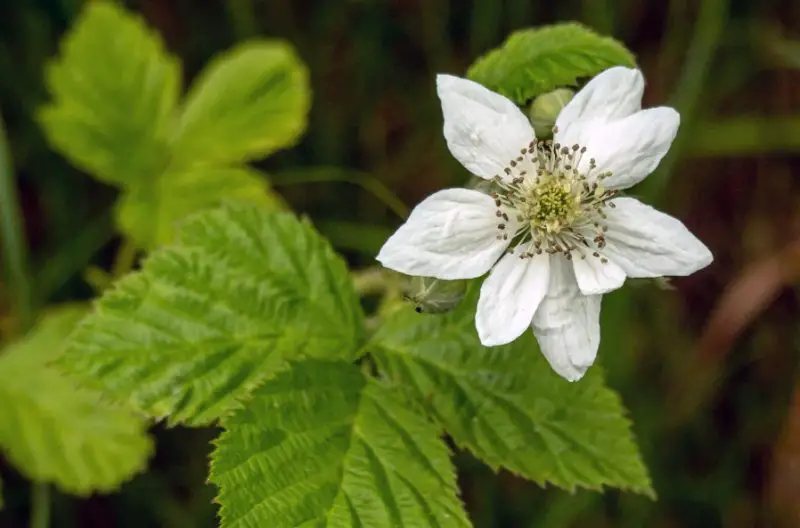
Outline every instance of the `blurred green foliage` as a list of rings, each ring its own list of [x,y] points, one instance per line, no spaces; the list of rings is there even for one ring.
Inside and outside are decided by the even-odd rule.
[[[800,412],[792,395],[797,378],[797,274],[774,271],[797,268],[796,255],[780,251],[800,235],[800,187],[797,176],[800,147],[800,5],[792,0],[706,0],[702,1],[572,0],[563,2],[456,0],[140,0],[125,2],[158,30],[170,52],[184,60],[182,85],[188,86],[213,56],[248,37],[283,38],[297,47],[309,70],[313,99],[307,134],[295,148],[272,156],[256,168],[276,175],[274,185],[292,207],[313,217],[354,265],[368,265],[388,230],[398,225],[397,206],[377,197],[388,188],[410,206],[435,189],[465,182],[466,174],[445,149],[434,82],[436,72],[464,74],[468,65],[518,28],[574,19],[624,42],[634,52],[648,82],[645,105],[672,104],[682,112],[682,130],[668,160],[634,194],[646,195],[686,223],[715,253],[716,264],[693,277],[674,281],[674,293],[647,286],[616,291],[604,301],[603,340],[599,357],[629,410],[660,500],[612,492],[571,494],[535,486],[504,473],[497,477],[466,454],[459,455],[460,485],[476,527],[579,526],[797,526],[798,476],[789,470],[800,443],[792,426]],[[21,193],[38,305],[89,298],[94,293],[82,274],[90,264],[109,270],[120,243],[113,231],[113,207],[119,192],[75,168],[48,146],[35,116],[48,99],[45,82],[46,62],[56,56],[59,40],[82,9],[82,0],[34,0],[0,4],[0,110],[5,121]],[[130,482],[118,494],[82,500],[56,495],[53,525],[68,527],[216,526],[213,489],[204,483],[211,430],[156,429],[157,451],[149,472]],[[5,463],[0,470],[5,508],[0,514],[0,526],[26,526],[30,494],[24,480]],[[724,347],[703,332],[712,313],[729,314],[721,328],[733,336]],[[328,178],[280,178],[312,165],[338,167]],[[721,293],[742,274],[753,279],[754,288],[728,301]],[[16,315],[3,310],[1,330],[9,336],[20,323]],[[741,315],[767,293],[771,300],[749,316]],[[777,269],[757,265],[778,258]],[[110,75],[119,65],[102,64]]]
[[[192,84],[184,101],[179,101],[181,62],[163,49],[162,39],[134,14],[111,3],[98,1],[88,5],[60,46],[60,57],[47,65],[47,85],[52,99],[37,115],[51,145],[74,164],[100,180],[119,186],[123,191],[116,208],[118,227],[136,248],[150,249],[172,240],[176,223],[186,216],[225,199],[237,199],[274,207],[281,203],[268,188],[264,175],[241,164],[294,144],[304,129],[309,105],[308,75],[304,65],[286,42],[254,39],[216,56]]]
[[[0,405],[4,410],[0,426],[0,442],[12,464],[31,478],[48,483],[55,483],[59,488],[76,495],[87,496],[96,491],[114,492],[119,484],[144,469],[152,450],[151,440],[146,435],[146,424],[142,418],[103,402],[100,393],[78,388],[49,363],[61,355],[67,336],[87,311],[87,305],[64,305],[50,310],[25,338],[7,347],[0,358]]]

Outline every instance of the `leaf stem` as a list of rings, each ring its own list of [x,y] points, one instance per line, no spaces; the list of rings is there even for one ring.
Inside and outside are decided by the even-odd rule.
[[[32,512],[30,526],[32,528],[48,528],[50,525],[50,486],[44,483],[34,483],[32,493]]]
[[[384,292],[389,286],[385,272],[381,267],[372,267],[353,272],[352,273],[353,282],[355,291],[361,296]]]
[[[128,237],[124,237],[118,250],[112,268],[111,275],[113,280],[117,280],[130,271],[134,266],[137,253],[137,248],[133,241]]]
[[[322,167],[318,168],[288,171],[279,176],[271,178],[271,183],[276,186],[283,186],[310,183],[325,182],[338,182],[356,184],[372,194],[383,203],[398,216],[405,220],[409,214],[409,208],[387,186],[380,181],[367,175],[347,171],[337,168]]]
[[[110,208],[91,220],[67,242],[46,258],[41,266],[33,273],[33,283],[36,301],[41,305],[47,302],[54,292],[70,279],[75,273],[84,269],[98,251],[113,239],[115,234],[112,210]]]
[[[227,12],[235,37],[239,40],[243,40],[252,37],[258,33],[258,28],[256,22],[257,18],[254,12],[254,7],[251,0],[227,0],[226,5]]]

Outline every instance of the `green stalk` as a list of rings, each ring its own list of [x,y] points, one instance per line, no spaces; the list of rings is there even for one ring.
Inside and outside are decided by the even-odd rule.
[[[348,183],[359,186],[374,196],[383,203],[398,216],[405,220],[409,214],[409,208],[384,183],[367,175],[345,169],[333,167],[315,167],[317,168],[299,169],[285,172],[271,176],[270,181],[274,186],[285,186],[310,183],[335,182]]]
[[[15,184],[14,171],[4,125],[0,118],[0,231],[3,261],[6,272],[9,290],[11,294],[12,309],[17,319],[20,334],[27,333],[35,322],[33,294],[29,272],[27,249],[24,230],[24,223]],[[32,487],[32,497],[31,528],[45,528],[49,527],[50,509],[50,491],[47,484],[33,482]]]
[[[28,260],[22,216],[18,201],[12,163],[3,123],[0,119],[0,235],[2,239],[3,262],[6,272],[7,283],[11,296],[12,307],[18,322],[18,327],[22,333],[27,332],[34,323],[34,311],[32,295],[31,281],[28,272]]]
[[[32,511],[30,525],[31,528],[48,528],[50,525],[50,506],[51,502],[50,493],[50,489],[48,485],[43,483],[34,483],[32,491]]]
[[[253,4],[251,0],[227,0],[226,4],[226,8],[234,34],[237,40],[242,40],[253,37],[258,34],[258,29]]]
[[[93,256],[115,236],[113,210],[110,208],[93,218],[67,241],[44,259],[42,265],[32,273],[35,294],[35,304],[42,305],[77,272],[85,268]]]
[[[692,140],[687,146],[685,155],[695,157],[751,156],[775,153],[779,154],[800,152],[800,116],[767,117],[755,116],[741,116],[696,123],[688,133]]]
[[[699,3],[700,7],[691,42],[686,57],[686,61],[677,87],[671,99],[671,104],[681,115],[681,129],[683,133],[679,133],[669,152],[655,173],[646,179],[641,185],[641,193],[649,203],[657,203],[674,171],[675,166],[688,145],[689,136],[686,132],[693,128],[697,107],[724,29],[727,18],[729,0],[705,0]]]

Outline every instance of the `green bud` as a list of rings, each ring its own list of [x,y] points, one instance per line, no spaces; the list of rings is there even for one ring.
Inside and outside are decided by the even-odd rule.
[[[572,98],[575,92],[566,88],[560,88],[551,92],[543,94],[535,98],[529,110],[529,116],[536,134],[537,138],[544,138],[552,136],[552,129],[560,112]]]
[[[405,299],[415,305],[415,310],[419,313],[446,313],[456,308],[465,297],[468,282],[464,280],[447,281],[428,277],[411,277],[406,294]]]

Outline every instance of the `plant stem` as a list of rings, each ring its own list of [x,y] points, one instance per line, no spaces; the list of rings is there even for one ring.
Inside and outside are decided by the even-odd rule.
[[[12,160],[3,122],[0,118],[0,235],[2,235],[2,248],[4,265],[6,269],[12,301],[12,309],[17,319],[20,334],[26,333],[33,326],[35,319],[33,296],[28,264],[28,254],[24,230],[24,223],[17,193]],[[47,484],[33,482],[32,487],[32,497],[31,528],[45,528],[49,527],[50,507],[50,490]]]
[[[355,290],[361,296],[369,295],[382,292],[386,290],[388,286],[386,275],[383,269],[379,267],[372,267],[357,271],[352,272],[352,276]]]
[[[48,485],[44,483],[34,483],[32,493],[32,512],[30,526],[32,528],[48,528],[50,525],[50,489]]]
[[[692,128],[697,106],[700,100],[710,67],[717,50],[728,16],[728,0],[705,0],[699,3],[700,7],[690,46],[686,55],[686,61],[677,87],[671,99],[671,104],[681,115],[683,129],[687,131]],[[646,197],[648,203],[657,202],[672,175],[676,163],[687,146],[688,135],[679,133],[669,152],[656,172],[641,184],[641,194]]]
[[[284,172],[278,175],[274,175],[270,180],[274,186],[284,186],[300,184],[324,182],[338,182],[349,183],[360,186],[382,202],[400,218],[405,219],[409,216],[409,209],[384,183],[367,175],[344,169],[332,167],[315,167],[317,168],[301,169]]]
[[[8,285],[11,296],[12,308],[17,320],[20,333],[26,332],[34,324],[34,312],[31,283],[28,271],[28,260],[22,216],[18,200],[13,171],[13,166],[3,123],[0,119],[0,235],[2,239],[3,262],[6,270]]]
[[[33,274],[33,284],[36,302],[42,305],[77,272],[83,270],[98,251],[115,237],[113,210],[109,209],[92,219],[63,245],[52,254],[47,256],[40,267]]]
[[[130,238],[124,237],[118,250],[112,268],[111,275],[114,280],[118,279],[129,272],[133,267],[135,263],[137,252],[136,246]]]
[[[243,40],[252,37],[258,33],[256,21],[257,20],[251,0],[227,0],[226,4],[226,8],[235,37],[239,40]]]
[[[741,116],[696,123],[688,133],[692,139],[687,146],[685,155],[695,157],[749,156],[776,153],[800,153],[800,116],[769,117],[751,116]]]

